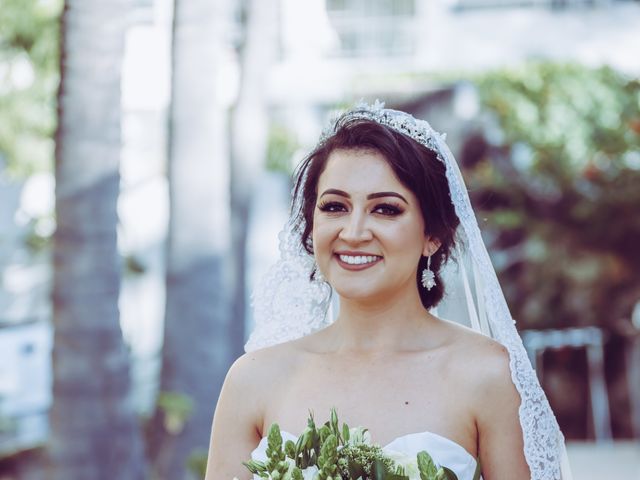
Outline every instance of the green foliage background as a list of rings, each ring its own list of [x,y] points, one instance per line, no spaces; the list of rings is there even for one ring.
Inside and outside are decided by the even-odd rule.
[[[59,81],[59,28],[58,21],[62,6],[62,0],[2,0],[0,11],[0,158],[11,175],[25,176],[37,171],[50,170],[53,164],[54,144],[53,137],[56,124],[56,93]]]
[[[607,68],[593,69],[581,66],[544,63],[531,63],[517,68],[488,73],[475,80],[484,111],[488,113],[483,140],[468,143],[462,158],[472,197],[486,221],[483,226],[494,252],[494,259],[513,313],[520,327],[562,327],[578,325],[604,325],[629,316],[634,303],[640,299],[640,184],[640,82]]]
[[[298,141],[286,127],[276,124],[271,126],[269,133],[266,161],[266,170],[275,171],[290,174],[293,168],[292,162],[292,158],[295,152],[299,147]]]

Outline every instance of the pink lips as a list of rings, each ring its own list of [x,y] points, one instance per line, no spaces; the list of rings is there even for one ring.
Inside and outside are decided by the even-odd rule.
[[[376,256],[369,253],[363,252],[350,252],[343,251],[335,253],[335,257],[338,264],[343,268],[350,271],[359,271],[367,269],[379,263],[382,259],[379,255],[377,259],[373,262],[362,264],[350,264],[345,262],[340,259],[340,255],[359,256]]]

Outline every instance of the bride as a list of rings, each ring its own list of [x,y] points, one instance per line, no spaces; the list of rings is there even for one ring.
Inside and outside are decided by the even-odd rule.
[[[563,438],[522,346],[487,254],[458,168],[442,137],[425,122],[376,103],[349,110],[332,123],[317,146],[298,169],[291,220],[281,237],[281,257],[255,294],[256,327],[247,344],[247,352],[230,368],[215,410],[206,479],[252,478],[241,462],[265,457],[266,433],[271,423],[278,423],[285,439],[295,439],[304,429],[310,410],[323,422],[333,406],[347,424],[367,426],[375,443],[387,450],[412,455],[426,449],[437,464],[451,468],[460,480],[471,480],[479,467],[485,480],[568,479]],[[333,315],[329,311],[332,295],[339,305]]]

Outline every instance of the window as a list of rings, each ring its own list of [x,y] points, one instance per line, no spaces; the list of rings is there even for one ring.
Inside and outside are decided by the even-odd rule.
[[[334,54],[339,56],[354,57],[365,57],[378,56],[385,57],[403,55],[410,56],[415,53],[416,41],[415,34],[416,0],[326,0],[327,9],[330,21],[337,34],[340,41],[339,49]]]

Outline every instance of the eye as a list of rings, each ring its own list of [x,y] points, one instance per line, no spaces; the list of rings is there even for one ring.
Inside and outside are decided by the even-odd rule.
[[[382,215],[387,216],[396,216],[404,212],[399,206],[393,204],[387,203],[379,204],[375,206],[373,211]]]
[[[342,212],[346,211],[346,207],[340,202],[331,201],[329,202],[325,202],[318,205],[318,209],[324,212],[331,213],[335,213]]]

